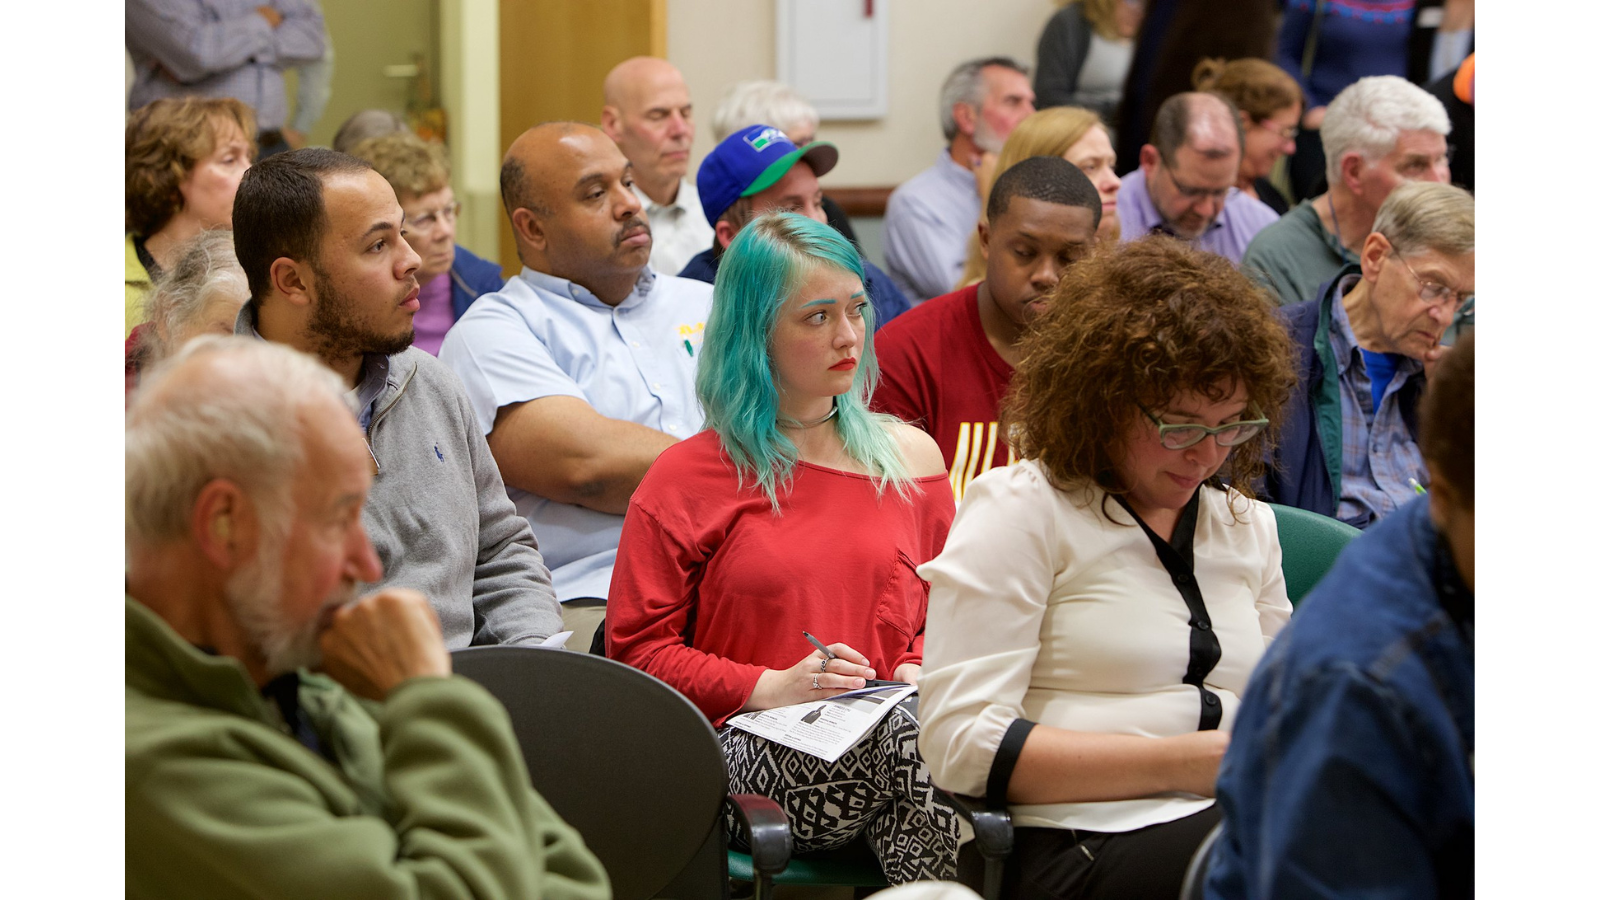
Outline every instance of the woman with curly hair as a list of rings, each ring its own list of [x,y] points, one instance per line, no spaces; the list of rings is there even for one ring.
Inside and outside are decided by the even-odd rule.
[[[188,97],[153,101],[130,114],[125,131],[125,254],[126,260],[125,337],[146,318],[143,306],[152,284],[176,263],[184,245],[207,228],[230,228],[234,194],[255,153],[255,117],[249,107],[236,99]]]
[[[957,828],[953,811],[935,797],[916,743],[916,719],[897,706],[859,743],[833,763],[723,725],[733,715],[835,696],[875,678],[918,681],[927,590],[914,568],[938,553],[955,511],[941,452],[930,436],[894,418],[867,411],[878,373],[872,343],[873,308],[854,246],[824,223],[784,211],[758,217],[740,231],[722,258],[698,367],[696,391],[706,413],[706,430],[663,451],[632,496],[621,535],[607,603],[606,655],[648,672],[685,694],[720,731],[733,791],[765,794],[786,808],[798,851],[829,849],[865,834],[891,883],[948,878],[954,874]],[[806,631],[830,645],[827,653],[811,647]]]
[[[1255,664],[1290,614],[1273,514],[1249,493],[1293,382],[1290,341],[1267,296],[1225,259],[1154,237],[1105,250],[1070,269],[1023,345],[1001,422],[1022,461],[981,475],[969,487],[942,554],[918,571],[931,585],[921,707],[921,746],[938,786],[1010,806],[1018,834],[1005,879],[1006,897],[1176,898],[1190,855],[1217,820],[1213,788],[1239,698]]]

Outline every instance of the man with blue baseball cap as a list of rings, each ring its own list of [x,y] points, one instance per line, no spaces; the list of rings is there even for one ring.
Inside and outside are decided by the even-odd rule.
[[[787,209],[826,224],[818,178],[833,169],[840,157],[835,144],[820,140],[799,148],[784,132],[772,126],[757,124],[738,130],[722,141],[701,163],[696,184],[706,219],[714,225],[713,246],[692,258],[678,276],[713,283],[723,253],[742,227],[760,213]],[[875,311],[875,327],[879,327],[910,307],[908,302],[886,273],[863,257],[866,291]]]

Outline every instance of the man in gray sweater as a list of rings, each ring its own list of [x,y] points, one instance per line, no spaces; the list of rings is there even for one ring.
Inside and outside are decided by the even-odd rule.
[[[285,344],[318,357],[343,378],[372,457],[373,484],[362,518],[384,569],[376,587],[412,587],[432,599],[448,646],[535,643],[560,630],[561,619],[548,572],[528,523],[513,507],[459,379],[429,354],[411,347],[420,287],[414,275],[421,261],[404,239],[403,212],[390,185],[364,161],[328,149],[305,149],[268,158],[248,172],[235,198],[235,247],[252,295],[238,316],[235,332]]]

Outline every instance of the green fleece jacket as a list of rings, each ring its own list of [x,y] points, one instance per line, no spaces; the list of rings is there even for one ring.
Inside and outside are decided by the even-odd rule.
[[[336,765],[297,742],[236,660],[207,654],[187,643],[154,613],[130,597],[126,602],[126,895],[131,898],[547,898],[608,900],[610,883],[595,857],[531,786],[506,712],[484,689],[462,678],[415,678],[396,688],[382,705],[359,700],[326,677],[303,673],[299,703]]]

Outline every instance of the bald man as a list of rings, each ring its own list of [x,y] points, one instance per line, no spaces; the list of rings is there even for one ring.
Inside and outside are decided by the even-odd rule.
[[[678,273],[694,255],[710,245],[714,230],[704,217],[695,184],[688,178],[690,149],[695,135],[692,105],[686,84],[678,70],[664,59],[634,56],[613,68],[604,81],[604,105],[601,112],[601,127],[633,164],[633,188],[653,229],[654,245],[649,262],[657,272]]]
[[[1151,234],[1165,234],[1193,244],[1196,248],[1223,256],[1238,264],[1254,235],[1277,220],[1277,215],[1269,206],[1235,189],[1244,136],[1238,112],[1229,101],[1215,94],[1190,92],[1172,96],[1157,110],[1150,141],[1140,149],[1140,168],[1123,179],[1117,207],[1122,221],[1122,240],[1136,240]]]
[[[623,519],[632,493],[650,464],[667,446],[700,430],[703,418],[694,391],[695,370],[711,297],[711,285],[651,271],[652,229],[632,188],[634,165],[605,133],[588,125],[555,121],[527,130],[508,149],[501,170],[501,193],[524,269],[500,291],[480,296],[446,336],[439,358],[461,377],[514,504],[536,529],[574,647],[587,650],[602,618]]]

